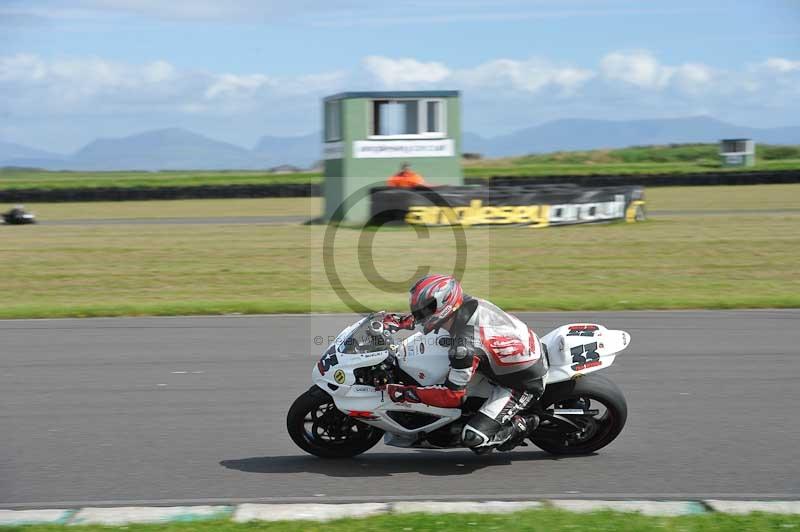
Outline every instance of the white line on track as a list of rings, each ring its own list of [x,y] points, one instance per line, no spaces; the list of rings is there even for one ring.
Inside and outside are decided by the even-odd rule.
[[[129,500],[57,501],[20,503],[0,503],[0,508],[8,509],[39,508],[72,508],[89,506],[100,507],[108,506],[175,505],[225,504],[229,505],[247,503],[317,503],[321,502],[340,503],[375,502],[410,501],[483,501],[487,499],[487,494],[473,495],[460,494],[435,496],[429,495],[363,496],[291,497],[233,498],[166,499]],[[649,500],[700,500],[709,499],[732,500],[771,500],[794,501],[800,500],[800,493],[613,493],[527,493],[516,496],[490,497],[494,499],[512,501],[554,499]]]

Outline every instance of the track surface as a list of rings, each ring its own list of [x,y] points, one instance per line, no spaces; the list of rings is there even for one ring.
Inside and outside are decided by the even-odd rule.
[[[233,224],[237,225],[258,224],[277,224],[302,223],[314,217],[310,215],[288,215],[284,216],[276,215],[274,216],[206,217],[145,218],[102,218],[43,221],[38,222],[45,225],[75,226],[90,225],[212,225]]]
[[[323,461],[303,454],[292,444],[284,428],[284,414],[294,397],[308,388],[311,369],[321,351],[313,337],[336,334],[353,316],[288,316],[0,321],[0,507],[59,506],[147,501],[152,503],[251,500],[380,500],[424,498],[506,498],[543,496],[624,498],[700,496],[800,498],[800,428],[796,420],[800,399],[798,346],[800,311],[734,311],[726,312],[528,313],[518,314],[540,332],[571,321],[597,321],[632,333],[632,345],[606,373],[627,392],[630,410],[627,427],[616,442],[595,456],[555,459],[533,448],[479,457],[467,451],[405,451],[381,445],[355,460]]]
[[[40,224],[50,226],[118,225],[193,225],[256,224],[260,225],[269,224],[294,224],[306,222],[315,216],[311,213],[303,215],[253,216],[202,217],[150,218],[101,218],[58,220],[37,220]],[[750,209],[686,210],[648,210],[648,216],[654,217],[669,216],[700,216],[733,215],[784,214],[800,213],[800,209],[788,208],[784,209]]]

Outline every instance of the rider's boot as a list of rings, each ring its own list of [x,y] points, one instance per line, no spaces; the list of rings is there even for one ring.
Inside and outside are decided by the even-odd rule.
[[[534,414],[526,418],[518,415],[513,417],[510,421],[509,426],[500,431],[494,438],[501,443],[496,447],[500,451],[509,451],[520,445],[525,445],[524,440],[530,433],[538,427],[539,419],[537,415]]]
[[[478,433],[468,425],[465,430],[463,443],[477,454],[485,454],[490,452],[495,449],[503,451],[510,450],[519,445],[524,445],[524,440],[529,434],[533,430],[538,427],[539,419],[537,415],[533,414],[525,417],[518,415],[513,417],[495,434],[490,438]],[[482,437],[483,441],[478,443]]]

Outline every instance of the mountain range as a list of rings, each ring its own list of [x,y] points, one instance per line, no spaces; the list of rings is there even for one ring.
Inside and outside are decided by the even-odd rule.
[[[621,121],[576,119],[565,119],[552,121],[536,126],[519,130],[509,134],[486,139],[470,133],[464,133],[462,151],[479,153],[489,157],[500,157],[559,151],[585,150],[603,148],[619,148],[636,145],[661,145],[675,143],[714,143],[723,138],[753,138],[757,143],[772,144],[800,144],[800,127],[756,128],[731,124],[706,116],[684,118]]]
[[[263,136],[252,149],[216,140],[184,129],[173,128],[149,131],[125,137],[96,139],[72,154],[59,154],[0,140],[0,167],[30,167],[54,170],[163,170],[263,169],[283,165],[309,167],[319,160],[321,151],[321,135],[317,133],[292,137]],[[555,120],[507,134],[488,138],[467,132],[462,135],[464,152],[480,153],[485,157],[501,157],[550,152],[675,143],[716,142],[722,138],[738,137],[753,138],[758,143],[781,144],[800,144],[800,127],[756,128],[731,124],[706,116],[684,118],[619,121],[576,119]]]

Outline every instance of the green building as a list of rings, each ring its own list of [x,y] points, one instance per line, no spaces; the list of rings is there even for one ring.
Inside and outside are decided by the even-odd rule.
[[[755,163],[755,142],[751,139],[737,138],[735,139],[724,139],[720,141],[720,158],[722,166],[753,166]]]
[[[366,222],[369,215],[369,188],[382,185],[406,163],[429,183],[437,185],[461,185],[463,181],[460,161],[461,141],[459,91],[394,91],[390,92],[347,92],[329,96],[323,100],[324,126],[323,140],[325,213],[324,220],[336,219],[356,223]]]

